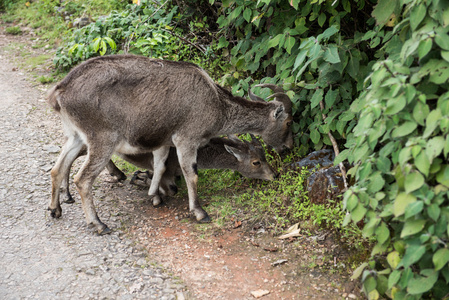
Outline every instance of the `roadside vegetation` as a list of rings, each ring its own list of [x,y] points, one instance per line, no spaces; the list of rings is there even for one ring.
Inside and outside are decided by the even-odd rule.
[[[279,180],[267,183],[243,178],[231,171],[202,171],[200,191],[203,198],[210,199],[208,209],[215,213],[217,226],[241,213],[265,223],[278,230],[299,221],[310,230],[319,226],[333,231],[355,248],[367,247],[369,259],[361,262],[353,276],[362,280],[365,293],[370,300],[384,297],[396,299],[449,298],[449,292],[449,204],[449,91],[449,5],[447,1],[375,0],[326,0],[304,1],[297,0],[143,1],[140,6],[124,1],[45,0],[32,2],[4,0],[0,6],[6,12],[1,18],[12,25],[7,29],[12,34],[21,34],[21,26],[35,29],[43,44],[50,44],[57,49],[54,59],[55,77],[60,76],[82,61],[95,56],[119,53],[131,53],[167,59],[191,61],[205,68],[217,82],[228,87],[236,94],[245,95],[256,83],[274,83],[283,86],[293,102],[295,151],[287,157],[269,156],[272,163],[281,173]],[[324,205],[313,204],[304,189],[307,171],[289,170],[287,166],[313,150],[332,147],[334,138],[341,152],[335,163],[348,160],[353,166],[349,171],[353,184],[340,200],[336,198]],[[263,97],[270,95],[267,89],[253,88],[253,92]],[[42,82],[50,82],[50,78],[42,78]]]

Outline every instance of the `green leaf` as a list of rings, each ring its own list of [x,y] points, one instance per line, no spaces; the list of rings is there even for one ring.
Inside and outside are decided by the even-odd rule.
[[[369,263],[365,262],[363,263],[358,267],[354,270],[353,275],[352,274],[351,279],[356,279],[360,277],[364,270],[368,265],[368,264]]]
[[[115,50],[116,48],[116,43],[112,39],[108,37],[104,37],[103,39],[107,42],[112,50]]]
[[[367,209],[360,203],[351,213],[351,217],[354,222],[356,223],[363,219],[367,211]]]
[[[334,45],[330,45],[326,50],[324,56],[325,61],[326,61],[333,64],[341,62],[338,52],[338,48]]]
[[[380,172],[381,171],[383,173],[389,173],[391,169],[391,162],[389,158],[381,156],[380,155],[377,159],[376,166]]]
[[[100,46],[101,38],[98,37],[94,39],[92,45],[92,49],[93,47],[94,52],[98,52]]]
[[[219,40],[218,47],[218,49],[225,48],[229,46],[229,42],[227,40],[225,36],[221,36]]]
[[[441,51],[441,54],[442,58],[448,62],[449,62],[449,51]]]
[[[449,50],[449,35],[442,33],[437,33],[435,36],[435,41],[437,45],[441,47],[441,48],[445,50]]]
[[[426,247],[423,245],[410,245],[406,250],[405,254],[402,260],[402,264],[404,268],[407,268],[419,260],[423,255],[426,251]]]
[[[426,16],[427,8],[425,5],[426,4],[421,4],[417,5],[414,5],[411,11],[410,18],[410,25],[413,31],[415,30],[425,17]]]
[[[391,251],[387,256],[387,261],[390,266],[393,270],[397,267],[401,259],[400,260],[399,252],[395,251]]]
[[[447,165],[446,165],[442,167],[442,168],[438,173],[436,177],[437,181],[438,182],[446,186],[447,187],[449,187],[449,166]]]
[[[251,9],[247,7],[244,11],[243,14],[243,16],[246,21],[247,22],[249,23],[251,21],[252,11]]]
[[[380,226],[377,228],[375,232],[377,236],[377,240],[380,244],[384,244],[388,239],[390,236],[390,231],[389,231],[387,226],[382,222]]]
[[[293,71],[295,71],[304,61],[307,55],[308,50],[307,49],[303,49],[297,56],[295,60]]]
[[[392,115],[396,114],[402,110],[406,105],[406,99],[404,95],[399,96],[399,97],[388,100],[387,105],[385,112],[386,115]]]
[[[277,47],[279,45],[281,38],[285,37],[284,36],[283,34],[279,34],[277,35],[273,38],[268,41],[268,48]]]
[[[417,201],[408,205],[406,210],[405,213],[405,218],[407,219],[414,216],[419,213],[423,210],[424,205],[423,201]]]
[[[107,47],[106,42],[102,39],[100,43],[101,47],[100,54],[102,57],[107,51]]]
[[[437,108],[437,109],[432,110],[428,115],[426,119],[426,128],[424,132],[423,137],[426,138],[430,136],[438,126],[439,124],[439,122],[442,117],[440,109]]]
[[[413,110],[413,117],[417,123],[423,126],[424,124],[425,126],[425,121],[429,113],[429,109],[428,105],[421,103],[423,102],[418,101],[415,106]]]
[[[397,4],[397,0],[379,0],[372,13],[372,16],[376,19],[376,23],[379,25],[383,25],[388,22],[395,9]]]
[[[326,20],[326,14],[322,13],[321,13],[318,18],[318,24],[320,27],[324,27],[323,26]]]
[[[336,26],[337,25],[332,25],[332,26],[326,29],[323,33],[318,35],[317,38],[318,41],[329,39],[331,36],[340,31],[338,29]]]
[[[428,54],[432,47],[433,42],[431,38],[427,38],[427,39],[420,41],[418,48],[418,53],[419,59],[421,59],[426,55]]]
[[[407,220],[404,225],[403,229],[402,229],[400,237],[402,238],[418,233],[424,228],[426,221],[427,220],[419,219],[417,220]]]
[[[310,133],[310,137],[312,141],[314,144],[318,144],[319,140],[320,142],[321,135],[318,130],[312,130]]]
[[[379,191],[384,187],[385,183],[385,181],[382,176],[380,172],[375,173],[377,174],[371,176],[370,178],[370,182],[367,187],[369,192],[371,193],[375,193]]]
[[[426,154],[431,164],[432,160],[441,154],[445,145],[445,141],[443,137],[441,136],[437,136],[428,141],[426,149]]]
[[[313,95],[311,101],[311,109],[315,108],[323,99],[324,91],[321,89],[317,89]]]
[[[284,43],[283,47],[285,48],[288,54],[291,54],[291,51],[293,47],[294,46],[296,41],[294,37],[289,36]]]
[[[408,174],[405,176],[405,189],[406,193],[410,193],[420,188],[424,184],[425,180],[421,173],[417,172],[413,172]]]
[[[434,203],[428,207],[427,212],[430,218],[436,222],[438,219],[440,215],[441,210],[440,209],[438,205]]]
[[[338,90],[335,90],[329,89],[327,93],[326,94],[325,98],[326,108],[332,108],[339,94]]]
[[[350,154],[350,150],[348,149],[346,149],[339,153],[340,154],[336,157],[335,157],[334,161],[334,165],[338,165],[341,162],[345,161]]]
[[[425,175],[426,177],[428,176],[431,164],[425,152],[420,152],[415,159],[415,165],[419,171]]]
[[[395,217],[401,216],[405,211],[409,204],[416,202],[416,198],[414,195],[406,193],[400,193],[396,198],[394,201],[393,212]]]
[[[432,260],[434,264],[435,268],[436,272],[437,271],[441,269],[448,263],[449,259],[449,249],[445,248],[441,248],[434,254]]]
[[[409,281],[407,287],[407,292],[412,295],[420,295],[430,290],[434,285],[438,279],[438,272],[433,271],[432,269],[430,272],[426,272],[430,270],[423,270],[422,269],[421,274],[423,274],[427,276],[422,276],[416,275],[412,278]]]
[[[401,276],[402,272],[398,270],[394,270],[390,275],[388,279],[388,289],[391,289],[399,280]]]
[[[417,123],[416,123],[412,121],[406,121],[394,130],[393,131],[391,136],[393,137],[391,138],[396,138],[405,136],[413,132],[417,127]]]

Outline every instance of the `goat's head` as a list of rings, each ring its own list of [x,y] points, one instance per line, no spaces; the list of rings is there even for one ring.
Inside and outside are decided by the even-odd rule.
[[[272,84],[261,84],[257,87],[268,87],[275,93],[267,98],[274,98],[273,105],[273,109],[268,121],[269,123],[265,130],[261,134],[262,137],[267,144],[274,148],[278,152],[282,152],[285,148],[289,149],[293,148],[293,137],[291,127],[293,118],[292,115],[292,103],[287,94],[285,94],[282,88]],[[254,101],[265,101],[265,100],[255,95],[249,90],[249,97]]]
[[[237,143],[235,148],[229,145],[225,145],[225,149],[230,153],[234,155],[239,162],[236,170],[246,177],[267,180],[273,180],[277,177],[276,173],[266,160],[265,153],[261,143],[251,133],[251,142],[244,141],[244,143],[235,136],[233,135],[229,136],[229,139],[233,140]]]

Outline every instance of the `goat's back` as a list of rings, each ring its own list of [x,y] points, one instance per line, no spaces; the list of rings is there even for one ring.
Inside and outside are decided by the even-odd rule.
[[[214,131],[214,126],[219,123],[221,119],[219,90],[216,85],[203,69],[191,63],[166,61],[131,55],[116,55],[93,58],[83,63],[71,71],[50,93],[48,97],[49,102],[55,110],[67,115],[70,120],[87,135],[92,131],[113,131],[124,137],[132,145],[154,147],[168,142],[175,133],[183,136],[204,135]]]

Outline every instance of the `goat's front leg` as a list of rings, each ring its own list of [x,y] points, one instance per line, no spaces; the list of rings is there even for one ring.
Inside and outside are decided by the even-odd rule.
[[[207,223],[212,222],[206,211],[200,206],[197,190],[198,179],[197,158],[197,148],[189,147],[187,148],[181,147],[177,149],[178,159],[185,179],[188,190],[189,204],[189,208],[190,212],[194,215],[197,221],[201,223]]]
[[[148,194],[152,200],[154,206],[161,204],[162,200],[159,194],[159,188],[161,180],[166,168],[165,163],[168,156],[170,147],[168,146],[163,146],[153,152],[154,166],[154,171],[153,176],[149,190]]]

